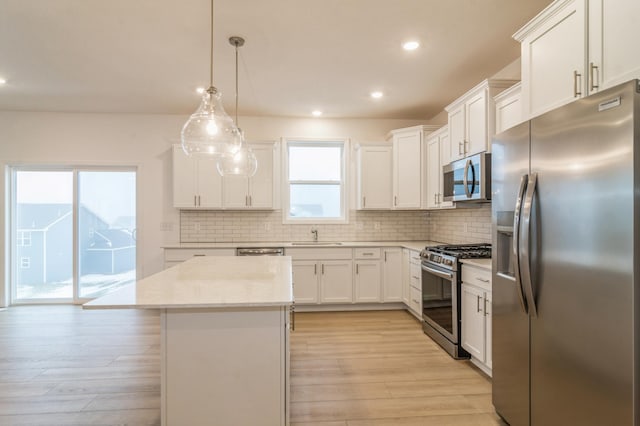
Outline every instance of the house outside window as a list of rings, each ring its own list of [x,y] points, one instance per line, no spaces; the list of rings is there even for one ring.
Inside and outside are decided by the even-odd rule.
[[[18,231],[17,236],[17,241],[19,246],[31,246],[31,232],[29,231]]]
[[[348,164],[348,141],[344,139],[316,140],[296,140],[290,139],[285,142],[284,157],[285,173],[283,197],[283,223],[347,223],[348,219],[347,197],[346,193],[347,183],[346,164]]]
[[[30,267],[30,257],[21,257],[20,261],[20,265],[21,269],[29,269]]]

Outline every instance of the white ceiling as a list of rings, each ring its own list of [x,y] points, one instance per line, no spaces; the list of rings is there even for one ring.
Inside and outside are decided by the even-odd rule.
[[[214,85],[222,92],[227,112],[234,113],[234,49],[227,41],[232,34],[244,37],[247,43],[240,50],[240,114],[262,116],[309,116],[312,109],[321,109],[327,117],[430,119],[450,102],[483,79],[496,73],[519,56],[519,46],[510,36],[546,6],[550,0],[215,0]],[[210,0],[0,0],[0,76],[8,81],[0,90],[0,110],[94,112],[166,113],[190,114],[198,106],[197,86],[209,86]],[[423,45],[414,52],[402,51],[401,42],[417,38]],[[373,100],[368,95],[373,89],[385,92],[384,99]]]

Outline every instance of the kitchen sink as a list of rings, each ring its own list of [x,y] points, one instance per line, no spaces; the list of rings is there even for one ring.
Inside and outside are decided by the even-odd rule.
[[[291,244],[294,246],[315,246],[319,245],[326,246],[338,246],[343,244],[340,242],[292,242]]]

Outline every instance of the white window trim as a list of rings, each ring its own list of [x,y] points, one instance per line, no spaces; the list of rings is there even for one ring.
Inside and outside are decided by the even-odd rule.
[[[283,171],[281,189],[281,199],[283,220],[283,224],[345,224],[349,223],[349,189],[350,140],[347,138],[283,138],[282,143],[282,167]],[[340,188],[341,194],[341,198],[342,216],[338,218],[294,218],[289,217],[290,203],[289,159],[289,143],[316,145],[323,145],[321,144],[340,146],[342,147],[342,179]],[[319,184],[323,183],[332,184],[338,183],[338,181],[294,181],[299,184],[310,183]]]

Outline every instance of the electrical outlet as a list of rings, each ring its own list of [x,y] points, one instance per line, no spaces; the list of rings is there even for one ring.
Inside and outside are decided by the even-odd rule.
[[[376,230],[380,230],[381,226],[380,222],[374,222],[374,229]]]

